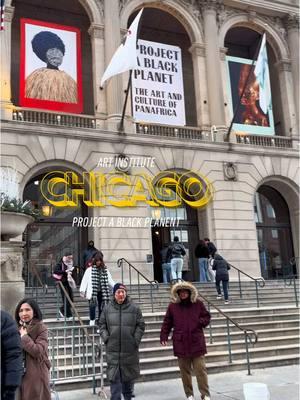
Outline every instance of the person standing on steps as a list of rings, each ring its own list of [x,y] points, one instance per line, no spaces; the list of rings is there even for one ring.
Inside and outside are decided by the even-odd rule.
[[[223,292],[224,296],[225,304],[229,303],[228,293],[229,275],[228,270],[230,269],[230,265],[227,262],[221,255],[217,254],[216,254],[213,261],[212,269],[216,271],[216,280],[215,282],[218,295],[217,294],[217,299],[222,299],[221,289],[220,284],[222,281]]]
[[[209,238],[204,238],[204,242],[206,243],[209,253],[209,256],[213,258],[214,258],[215,253],[217,252],[217,249],[213,242],[211,242]]]
[[[186,253],[184,246],[180,243],[179,242],[179,238],[176,236],[174,236],[174,240],[172,244],[169,246],[167,254],[167,259],[171,259],[171,280],[173,281],[182,280],[183,257]]]
[[[163,276],[163,283],[167,283],[170,282],[171,278],[171,265],[170,261],[172,261],[167,257],[168,255],[168,246],[166,243],[163,248],[160,252],[161,258],[161,264]]]
[[[168,337],[173,328],[172,338],[174,354],[177,358],[184,390],[188,400],[194,400],[194,394],[192,382],[192,369],[196,377],[202,400],[210,400],[210,396],[206,366],[205,362],[206,346],[205,338],[203,330],[210,322],[210,314],[206,309],[203,303],[199,299],[197,290],[195,286],[188,282],[179,282],[172,287],[171,292],[172,298],[164,318],[160,334],[160,341],[162,346],[166,346],[168,341]]]
[[[200,240],[198,244],[195,249],[195,257],[198,258],[199,274],[199,281],[202,282],[209,282],[210,280],[209,276],[208,275],[208,265],[209,251],[207,246],[204,240]]]

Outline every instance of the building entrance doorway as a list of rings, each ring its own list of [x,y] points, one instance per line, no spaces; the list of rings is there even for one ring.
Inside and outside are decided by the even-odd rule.
[[[154,279],[159,282],[163,282],[162,263],[161,253],[162,249],[173,241],[174,236],[178,236],[179,240],[184,246],[186,250],[186,255],[184,256],[183,273],[183,279],[186,280],[193,281],[198,280],[198,273],[197,260],[194,255],[194,250],[199,238],[198,229],[198,224],[197,211],[189,206],[173,209],[160,208],[161,214],[160,218],[168,217],[175,218],[179,218],[179,224],[171,227],[152,227],[152,244],[154,268]]]
[[[292,274],[297,275],[296,267],[293,263],[294,255],[290,221],[290,216],[287,204],[279,192],[273,188],[263,184],[257,191],[255,199],[255,213],[259,253],[261,272],[262,276],[266,279],[274,279],[283,278]]]
[[[26,242],[24,256],[25,266],[23,276],[27,287],[35,287],[47,285],[54,285],[54,280],[52,277],[53,270],[57,262],[59,262],[65,251],[71,251],[74,259],[75,273],[75,278],[78,282],[82,274],[80,267],[82,264],[82,251],[87,245],[87,228],[80,228],[72,226],[73,217],[87,216],[87,207],[81,203],[76,207],[55,207],[46,201],[41,194],[39,183],[45,174],[40,174],[33,178],[26,184],[23,195],[23,200],[31,200],[32,204],[39,210],[39,216],[38,220],[27,226],[24,236],[25,244]]]

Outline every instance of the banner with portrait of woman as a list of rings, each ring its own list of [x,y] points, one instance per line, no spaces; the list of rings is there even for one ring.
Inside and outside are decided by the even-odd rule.
[[[40,108],[51,110],[75,113],[81,113],[83,104],[82,91],[81,54],[80,36],[80,32],[78,28],[39,21],[21,18],[20,71],[20,105],[25,107]]]
[[[275,135],[272,107],[270,106],[265,114],[259,104],[260,88],[254,73],[254,66],[252,66],[253,61],[248,59],[228,56],[227,58],[228,82],[228,91],[233,114],[237,108],[237,113],[235,117],[232,129],[237,133],[242,133],[266,135]]]

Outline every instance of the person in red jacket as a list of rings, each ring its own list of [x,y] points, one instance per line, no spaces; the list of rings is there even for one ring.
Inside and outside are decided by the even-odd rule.
[[[168,307],[161,329],[160,337],[160,341],[163,346],[167,344],[169,334],[173,328],[173,334],[172,338],[174,355],[178,358],[178,363],[180,370],[184,390],[188,400],[194,400],[194,395],[192,381],[192,370],[194,371],[197,381],[202,400],[210,400],[207,372],[205,363],[206,345],[203,329],[209,324],[211,316],[199,298],[197,290],[195,286],[188,282],[181,282],[174,285],[171,290],[172,300]]]

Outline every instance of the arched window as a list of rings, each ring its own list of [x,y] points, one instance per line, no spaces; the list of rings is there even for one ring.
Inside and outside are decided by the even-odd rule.
[[[287,276],[294,272],[290,263],[291,258],[294,256],[290,222],[290,216],[288,207],[284,199],[278,191],[264,184],[256,191],[254,208],[257,231],[258,244],[261,269],[262,276],[267,279],[275,279]]]

